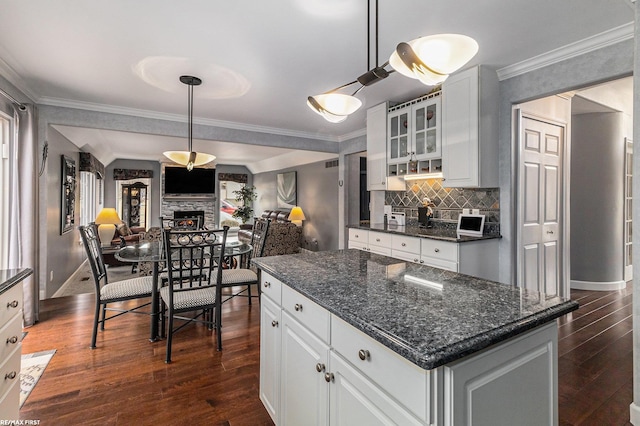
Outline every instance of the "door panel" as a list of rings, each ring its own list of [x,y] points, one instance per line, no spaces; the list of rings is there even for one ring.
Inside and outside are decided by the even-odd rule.
[[[519,170],[519,224],[518,277],[520,286],[543,292],[549,297],[564,295],[562,275],[562,263],[560,258],[562,243],[561,239],[562,197],[563,180],[562,161],[564,146],[564,127],[532,118],[522,117],[519,138],[520,165]]]

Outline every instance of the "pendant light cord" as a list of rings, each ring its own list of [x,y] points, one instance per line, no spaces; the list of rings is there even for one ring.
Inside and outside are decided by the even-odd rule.
[[[192,138],[193,116],[193,85],[189,83],[188,94],[188,140],[189,152],[193,152],[192,145]]]

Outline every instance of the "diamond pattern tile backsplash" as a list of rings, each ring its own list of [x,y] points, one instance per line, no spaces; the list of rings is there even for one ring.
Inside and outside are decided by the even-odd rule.
[[[417,208],[423,205],[423,199],[428,196],[435,205],[434,210],[434,219],[445,221],[456,221],[463,208],[479,209],[481,214],[486,215],[485,222],[499,226],[500,207],[499,198],[499,188],[482,188],[478,189],[462,188],[443,188],[441,179],[425,179],[423,180],[406,181],[406,191],[386,191],[385,198],[386,204],[392,206],[394,211],[405,212],[407,221],[417,220],[418,214]]]

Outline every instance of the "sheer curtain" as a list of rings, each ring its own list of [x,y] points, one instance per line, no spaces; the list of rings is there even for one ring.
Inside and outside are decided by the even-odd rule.
[[[14,105],[14,137],[9,149],[9,180],[10,198],[9,223],[9,268],[30,268],[34,270],[33,274],[23,281],[24,307],[24,325],[29,326],[34,324],[37,319],[38,306],[37,255],[38,248],[37,219],[38,209],[37,200],[38,164],[38,145],[36,132],[35,109],[33,105],[24,104],[20,107]]]

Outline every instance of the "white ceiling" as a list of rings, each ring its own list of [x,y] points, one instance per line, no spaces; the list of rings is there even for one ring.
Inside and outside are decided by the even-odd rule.
[[[186,115],[186,87],[177,80],[181,74],[201,76],[203,84],[195,88],[194,114],[198,120],[208,120],[222,126],[337,141],[363,134],[366,108],[387,100],[404,101],[427,92],[431,89],[396,73],[358,93],[364,107],[341,124],[330,124],[306,107],[306,96],[327,91],[352,80],[367,70],[367,2],[363,0],[252,0],[230,1],[192,0],[55,0],[2,0],[0,19],[0,73],[38,103],[175,119]],[[634,13],[628,0],[430,0],[381,0],[379,6],[379,64],[386,61],[398,42],[443,32],[467,34],[477,40],[481,49],[468,65],[483,64],[500,69],[632,22]],[[115,158],[160,159],[162,150],[187,148],[184,139],[59,126],[58,130],[78,146],[92,152],[105,163]],[[205,145],[225,164],[246,164],[250,158],[272,159],[273,164],[250,162],[256,170],[264,170],[302,155],[299,151],[277,148],[245,146],[241,140],[219,146]],[[320,153],[318,160],[332,156]],[[229,97],[234,90],[242,96]]]

